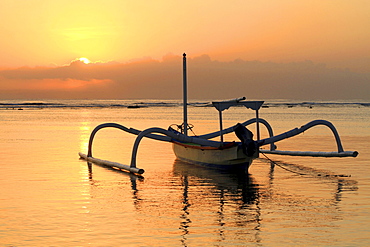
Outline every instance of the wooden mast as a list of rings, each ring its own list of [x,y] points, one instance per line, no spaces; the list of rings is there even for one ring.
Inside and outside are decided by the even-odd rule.
[[[188,124],[187,121],[187,77],[186,60],[186,55],[184,52],[183,57],[183,134],[186,135],[187,135]]]

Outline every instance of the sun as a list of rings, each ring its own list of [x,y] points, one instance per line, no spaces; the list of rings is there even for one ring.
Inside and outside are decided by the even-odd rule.
[[[79,58],[77,59],[85,64],[88,64],[92,62],[88,59],[84,57]]]

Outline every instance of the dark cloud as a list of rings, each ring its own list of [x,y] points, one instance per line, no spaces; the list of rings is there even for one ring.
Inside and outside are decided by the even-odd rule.
[[[291,63],[279,63],[237,60],[226,62],[213,61],[208,55],[188,59],[188,94],[190,99],[220,99],[244,96],[262,99],[274,98],[297,99],[320,99],[324,100],[337,99],[370,99],[370,77],[368,73],[356,73],[348,70],[327,68],[324,64],[317,64],[310,61]],[[182,56],[166,55],[161,62],[148,58],[127,63],[118,63],[114,62],[85,64],[80,61],[74,61],[69,65],[58,67],[39,67],[31,68],[25,67],[14,69],[0,70],[0,97],[5,98],[87,98],[120,99],[148,98],[157,99],[180,99],[182,95]]]

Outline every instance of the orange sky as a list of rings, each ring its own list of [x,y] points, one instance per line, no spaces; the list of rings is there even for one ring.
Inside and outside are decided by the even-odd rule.
[[[304,0],[300,1],[290,0],[250,1],[243,0],[221,1],[216,0],[184,1],[108,0],[104,1],[90,0],[0,0],[0,90],[17,90],[17,84],[23,90],[25,85],[28,90],[51,89],[72,90],[89,85],[97,85],[100,80],[108,85],[117,82],[118,78],[90,78],[88,82],[81,78],[77,79],[69,78],[51,78],[38,76],[8,79],[3,73],[16,68],[27,67],[35,74],[40,67],[62,68],[77,58],[86,57],[91,61],[104,63],[112,61],[124,64],[151,59],[159,61],[168,54],[180,55],[185,51],[191,59],[206,54],[213,60],[224,62],[230,62],[235,60],[269,62],[280,64],[300,63],[309,60],[316,64],[325,64],[326,68],[347,69],[351,72],[369,77],[370,69],[370,0]],[[12,97],[27,97],[24,91],[22,95],[14,93]],[[114,97],[107,92],[106,97]],[[31,93],[28,97],[37,97]],[[39,97],[45,97],[40,92]]]

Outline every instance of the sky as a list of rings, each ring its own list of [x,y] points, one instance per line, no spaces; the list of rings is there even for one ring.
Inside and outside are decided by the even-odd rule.
[[[103,0],[0,0],[0,99],[96,98],[109,99],[161,98],[166,99],[181,98],[182,63],[182,53],[186,52],[188,58],[189,98],[224,98],[246,96],[250,98],[324,99],[370,99],[370,0],[263,0],[259,1],[245,0],[220,1],[216,0],[188,1],[156,0]]]

